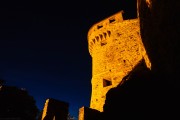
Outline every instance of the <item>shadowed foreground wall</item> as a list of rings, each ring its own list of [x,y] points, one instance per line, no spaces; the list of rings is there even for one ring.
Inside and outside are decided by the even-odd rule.
[[[129,75],[128,80],[123,83],[122,85],[112,89],[107,93],[107,98],[104,106],[104,110],[103,114],[104,120],[115,119],[137,119],[146,120],[165,119],[174,120],[179,119],[179,97],[180,93],[179,74],[180,74],[179,67],[180,55],[179,53],[180,49],[179,45],[180,25],[179,21],[180,21],[180,0],[138,0],[138,17],[140,21],[140,29],[142,41],[144,45],[149,58],[151,62],[151,70],[147,69],[143,61],[139,63],[136,67]],[[143,65],[145,67],[139,67]],[[138,70],[135,69],[138,68]]]
[[[88,107],[83,106],[83,108],[82,106],[79,110],[79,113],[78,120],[101,120],[101,114],[98,110],[92,109]]]
[[[167,0],[149,0],[149,4],[143,0],[138,0],[138,11],[140,22],[140,27],[141,31],[142,41],[144,44],[150,59],[152,63],[152,71],[154,75],[159,82],[161,86],[166,86],[163,90],[163,91],[168,93],[165,95],[169,98],[163,100],[166,106],[165,113],[166,114],[174,118],[177,117],[176,119],[179,118],[177,110],[178,109],[180,90],[180,76],[179,78],[180,72],[180,52],[179,54],[180,48],[180,36],[179,38],[180,32],[180,1],[178,0],[171,0],[173,1]],[[162,89],[162,87],[159,87],[159,89]]]
[[[179,45],[180,25],[179,20],[180,22],[180,1],[178,0],[138,0],[138,11],[140,22],[141,35],[143,44],[144,44],[150,60],[152,64],[152,71],[159,74],[165,75],[172,78],[172,77],[177,75],[179,74],[180,60],[180,55],[179,53],[180,49]]]
[[[105,101],[103,116],[103,120],[116,120],[114,119],[121,120],[126,120],[135,119],[142,120],[146,120],[150,118],[152,119],[151,115],[156,113],[157,114],[160,112],[158,108],[162,107],[166,107],[160,104],[161,102],[156,101],[156,97],[161,94],[160,92],[155,95],[154,93],[156,93],[155,90],[156,90],[154,81],[151,76],[150,71],[145,65],[144,61],[142,60],[136,66],[128,75],[128,80],[126,81],[122,84],[108,91],[106,98],[106,103]],[[159,106],[157,107],[154,109],[157,104]]]
[[[65,102],[57,100],[50,98],[52,99],[47,99],[45,103],[43,111],[41,120],[67,120],[68,114],[68,110],[69,104]]]

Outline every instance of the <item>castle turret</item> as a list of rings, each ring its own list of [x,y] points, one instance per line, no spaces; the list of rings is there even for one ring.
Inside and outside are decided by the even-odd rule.
[[[140,60],[145,59],[147,67],[151,68],[151,65],[147,56],[143,45],[141,41],[139,25],[139,23],[138,19],[123,20],[123,11],[121,11],[93,25],[90,29],[88,33],[88,42],[90,55],[92,56],[92,82],[91,80],[92,87],[91,100],[90,104],[90,108],[98,110],[101,112],[103,111],[103,106],[105,102],[106,98],[106,94],[111,88],[115,87],[121,83],[123,78],[135,67]]]

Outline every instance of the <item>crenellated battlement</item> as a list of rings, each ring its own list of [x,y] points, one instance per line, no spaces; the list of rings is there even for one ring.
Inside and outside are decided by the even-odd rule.
[[[92,51],[94,44],[100,44],[102,46],[107,44],[107,41],[111,35],[111,27],[108,31],[107,27],[109,27],[115,25],[115,24],[123,21],[123,15],[122,17],[123,11],[121,11],[117,13],[99,22],[95,24],[89,29],[88,35],[89,51],[91,55],[92,53]]]

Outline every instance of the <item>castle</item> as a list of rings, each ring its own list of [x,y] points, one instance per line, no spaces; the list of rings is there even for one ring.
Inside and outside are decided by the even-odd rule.
[[[136,119],[142,120],[153,119],[178,119],[179,115],[178,109],[179,99],[179,61],[180,55],[176,53],[180,49],[179,46],[179,19],[178,15],[180,1],[176,0],[172,2],[168,0],[161,1],[153,0],[137,0],[137,11],[138,15],[136,19],[123,20],[123,10],[93,25],[88,32],[88,42],[89,52],[92,57],[92,92],[91,96],[90,107],[81,107],[79,110],[79,120],[114,120],[121,119],[125,120]]]
[[[92,89],[90,105],[90,109],[84,107],[80,108],[79,120],[85,120],[84,116],[87,112],[92,114],[98,114],[91,111],[96,110],[99,112],[103,112],[103,107],[105,103],[106,97],[107,92],[111,89],[116,87],[124,82],[125,78],[134,68],[142,59],[144,59],[148,68],[151,69],[151,64],[147,55],[141,39],[140,32],[139,22],[137,18],[133,19],[124,20],[123,15],[124,11],[122,10],[117,13],[95,24],[89,29],[87,37],[88,41],[89,52],[92,57],[92,81],[91,79]],[[46,115],[47,107],[49,105],[45,104],[43,115],[43,119]],[[88,114],[88,119],[90,118]]]
[[[123,20],[123,11],[121,11],[93,25],[90,29],[88,33],[88,38],[89,52],[92,57],[92,81],[91,79],[92,87],[92,93],[91,97],[90,108],[95,109],[101,112],[103,112],[103,108],[106,98],[106,93],[112,88],[116,87],[122,82],[123,78],[129,74],[129,73],[136,65],[141,59],[145,59],[147,67],[151,69],[151,64],[149,60],[143,45],[140,35],[140,30],[139,23],[138,19]]]

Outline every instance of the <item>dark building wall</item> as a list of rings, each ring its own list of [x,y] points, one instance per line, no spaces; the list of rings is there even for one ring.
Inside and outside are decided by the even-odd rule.
[[[148,117],[154,118],[152,116],[153,114],[153,116],[159,112],[154,110],[154,106],[158,104],[155,100],[156,95],[155,92],[155,85],[152,89],[151,87],[154,83],[153,84],[151,73],[149,69],[147,69],[144,62],[140,62],[133,70],[130,74],[125,77],[122,84],[120,84],[115,88],[111,89],[107,94],[107,98],[104,106],[103,119],[104,120],[111,120],[109,119],[115,120],[113,119],[122,120],[129,120],[133,118],[134,119],[144,120]]]
[[[138,0],[138,12],[140,23],[140,28],[142,41],[145,47],[147,53],[151,62],[152,67],[150,71],[143,65],[143,61],[138,65],[136,67],[129,75],[125,77],[128,81],[124,80],[124,83],[115,88],[111,89],[107,94],[107,98],[104,107],[103,120],[116,119],[120,120],[123,119],[127,120],[132,119],[146,120],[159,119],[170,119],[172,120],[179,119],[178,110],[177,112],[179,101],[179,79],[180,55],[179,53],[180,49],[179,45],[180,25],[180,1],[178,0]]]
[[[144,44],[149,57],[152,64],[152,71],[156,73],[160,74],[163,76],[170,76],[172,77],[178,74],[180,74],[176,72],[180,71],[178,69],[180,66],[179,59],[180,61],[180,55],[178,51],[180,51],[179,43],[180,25],[179,20],[180,22],[180,1],[178,0],[138,0],[138,10],[140,22],[140,27],[142,40]],[[149,3],[150,5],[145,1],[150,1]]]
[[[55,120],[53,119],[58,120],[67,120],[68,114],[68,110],[69,104],[65,102],[54,99],[50,98],[52,99],[47,99],[46,102],[45,107],[44,105],[43,116],[42,120]]]
[[[79,115],[78,120],[101,120],[102,119],[101,116],[102,118],[101,114],[103,114],[97,110],[87,107],[84,107],[84,106],[80,108],[79,111]]]
[[[178,97],[180,89],[180,76],[179,78],[180,70],[179,71],[180,63],[180,52],[179,54],[180,48],[179,36],[180,34],[180,1],[178,0],[148,0],[148,4],[145,0],[138,0],[138,9],[140,24],[141,37],[150,60],[152,64],[152,71],[155,77],[157,85],[158,83],[159,85],[159,89],[163,90],[166,94],[167,98],[162,101],[167,103],[166,104],[166,113],[172,116],[177,116],[177,112],[176,109],[178,108],[177,106],[179,102],[179,97]],[[164,87],[161,86],[166,86]]]
[[[157,82],[158,78],[148,69],[145,66],[143,61],[136,66],[136,67],[127,77],[126,75],[124,82],[115,88],[111,89],[107,94],[107,98],[104,106],[103,119],[104,120],[108,120],[113,119],[122,120],[122,119],[126,120],[135,119],[142,120],[163,119],[167,118],[169,119],[173,119],[173,120],[178,117],[178,113],[177,109],[178,101],[174,98],[178,98],[178,94],[176,97],[175,95],[171,89],[171,86],[165,86],[159,82],[160,83]]]

